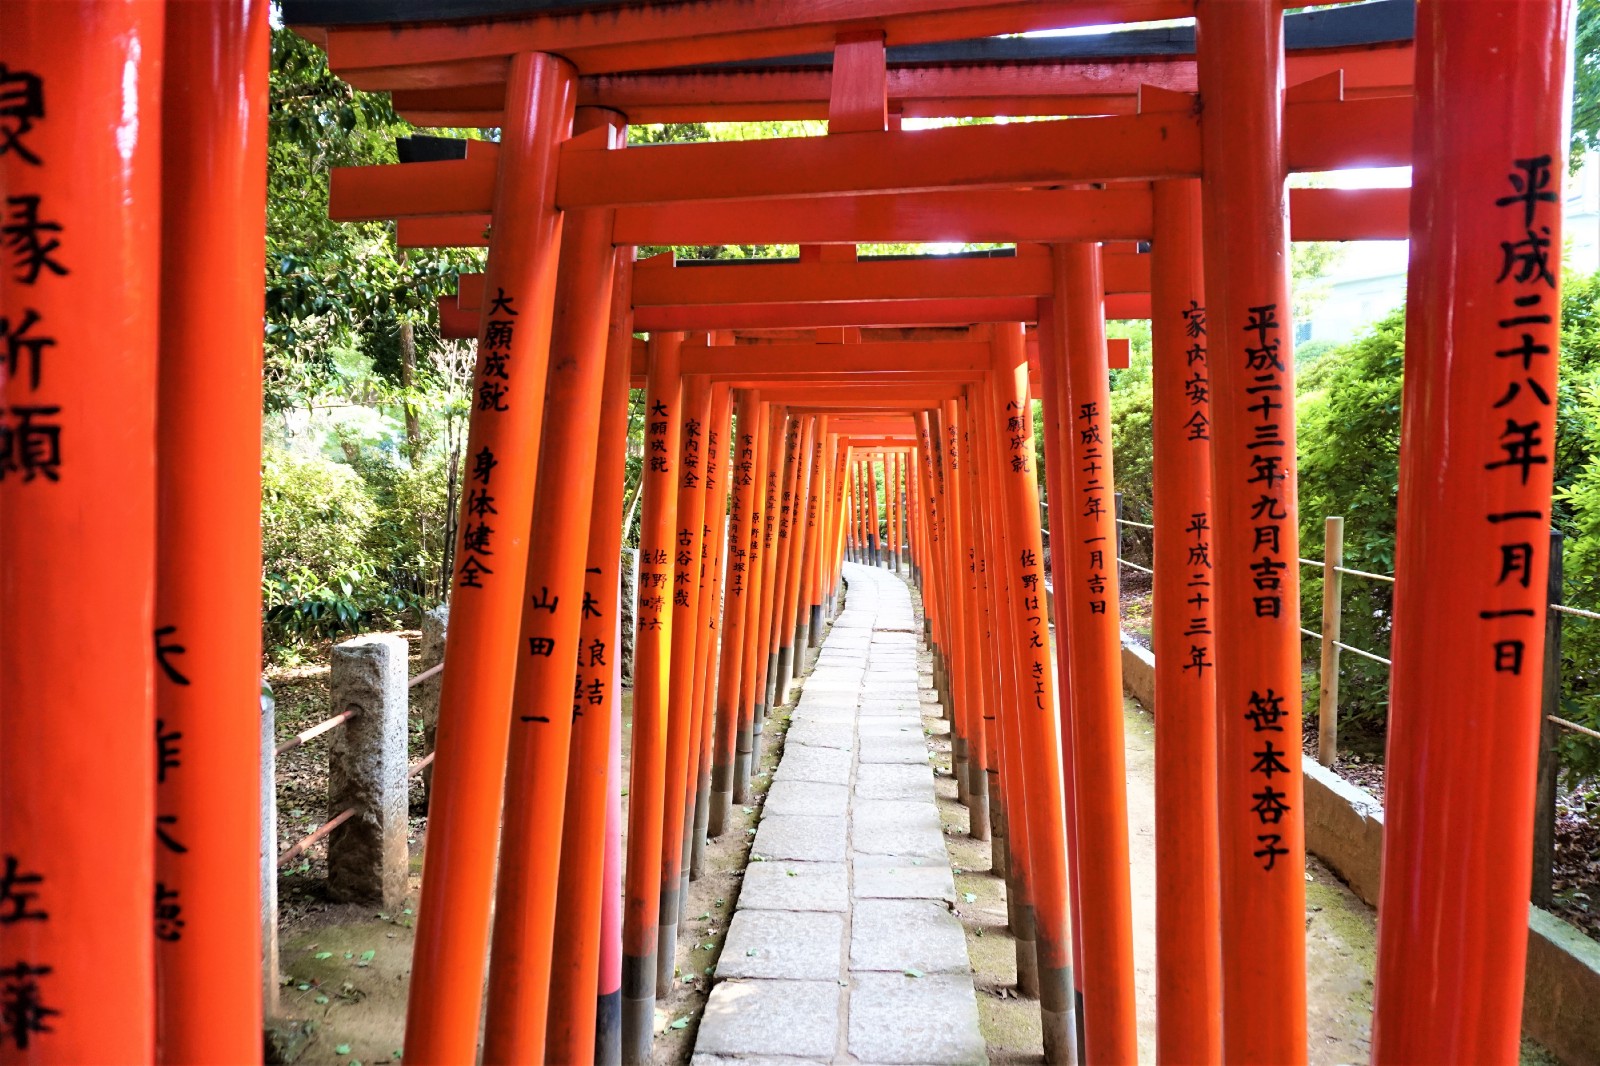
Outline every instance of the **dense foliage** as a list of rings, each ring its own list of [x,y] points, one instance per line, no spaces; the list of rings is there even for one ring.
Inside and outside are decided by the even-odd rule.
[[[397,139],[414,131],[393,112],[387,96],[356,91],[329,72],[322,51],[287,30],[273,31],[269,124],[263,470],[263,613],[268,648],[288,655],[299,642],[396,622],[441,598],[454,511],[455,469],[464,435],[470,351],[439,338],[435,298],[454,289],[456,273],[481,269],[481,251],[400,251],[389,223],[335,223],[327,217],[330,167],[394,162]]]

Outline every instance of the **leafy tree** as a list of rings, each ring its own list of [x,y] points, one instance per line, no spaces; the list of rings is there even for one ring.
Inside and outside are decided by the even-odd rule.
[[[1577,22],[1574,46],[1574,87],[1571,143],[1569,165],[1575,173],[1586,151],[1600,150],[1600,0],[1578,0]]]
[[[269,411],[297,405],[341,385],[331,354],[336,346],[360,343],[367,334],[390,337],[395,351],[393,384],[412,389],[417,382],[403,371],[407,358],[416,370],[414,324],[429,327],[425,341],[437,343],[436,297],[454,289],[457,272],[481,269],[482,253],[472,250],[400,253],[394,243],[392,225],[386,222],[344,223],[328,219],[328,171],[333,167],[396,162],[396,140],[413,129],[395,114],[386,95],[357,91],[329,71],[323,51],[286,29],[274,29],[269,79],[267,252],[266,261],[266,398]]]
[[[287,30],[273,30],[269,88],[265,407],[269,415],[264,468],[264,608],[270,645],[395,623],[405,613],[436,601],[446,592],[472,361],[471,347],[440,338],[435,299],[454,290],[457,273],[482,269],[479,250],[399,251],[390,222],[344,223],[328,219],[328,177],[331,167],[395,163],[397,139],[414,132],[383,95],[359,92],[331,74],[321,51]]]

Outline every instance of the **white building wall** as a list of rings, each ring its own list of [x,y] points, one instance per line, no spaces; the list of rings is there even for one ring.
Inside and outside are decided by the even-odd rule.
[[[1308,321],[1297,328],[1297,344],[1313,340],[1343,343],[1359,334],[1405,300],[1409,242],[1403,241],[1350,242],[1316,288],[1323,295],[1314,305]],[[1592,154],[1578,174],[1567,179],[1564,225],[1565,263],[1580,274],[1600,271],[1600,162]]]

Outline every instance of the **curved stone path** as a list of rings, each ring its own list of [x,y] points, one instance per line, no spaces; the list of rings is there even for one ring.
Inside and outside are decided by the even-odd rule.
[[[956,894],[938,810],[921,715],[925,691],[917,664],[920,628],[906,583],[886,570],[845,563],[846,600],[803,687],[765,805],[735,913],[717,967],[717,979],[700,1023],[693,1062],[698,1066],[740,1063],[960,1064],[986,1061],[963,927],[950,911]]]

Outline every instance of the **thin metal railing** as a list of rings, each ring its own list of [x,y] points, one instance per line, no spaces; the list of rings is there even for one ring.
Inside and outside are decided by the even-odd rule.
[[[1336,639],[1328,642],[1328,646],[1392,668],[1394,660]],[[1377,573],[1340,565],[1332,567],[1334,573],[1391,584],[1395,583],[1394,575]],[[1545,715],[1548,720],[1562,729],[1600,739],[1600,732],[1556,715]],[[1551,602],[1548,609],[1559,614],[1600,621],[1600,612]],[[1153,576],[1153,569],[1119,557],[1119,565]],[[1300,565],[1328,571],[1326,561],[1300,557]],[[1116,524],[1153,531],[1153,525],[1117,518]],[[1300,626],[1301,635],[1311,639],[1326,642],[1325,634]]]

